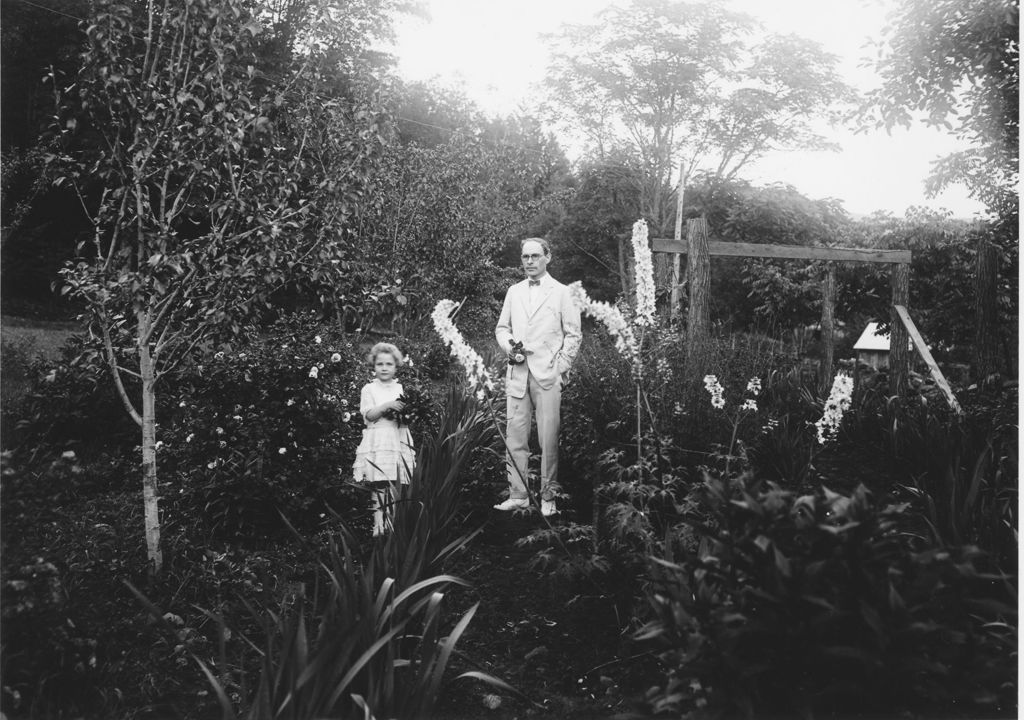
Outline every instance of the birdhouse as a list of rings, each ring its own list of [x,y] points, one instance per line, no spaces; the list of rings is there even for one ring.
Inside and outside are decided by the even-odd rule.
[[[890,336],[888,331],[880,332],[877,322],[869,322],[854,346],[857,356],[858,365],[862,363],[869,366],[876,371],[888,368],[890,348]]]

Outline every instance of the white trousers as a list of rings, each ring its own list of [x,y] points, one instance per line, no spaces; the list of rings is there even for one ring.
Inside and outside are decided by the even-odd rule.
[[[558,442],[560,423],[561,379],[557,379],[551,388],[543,389],[530,373],[527,379],[527,390],[522,398],[507,397],[507,417],[506,436],[507,450],[506,463],[511,499],[523,499],[529,497],[525,481],[528,476],[529,442],[533,416],[535,411],[541,452],[541,497],[545,500],[553,499],[555,490],[551,485],[556,482],[558,466]]]

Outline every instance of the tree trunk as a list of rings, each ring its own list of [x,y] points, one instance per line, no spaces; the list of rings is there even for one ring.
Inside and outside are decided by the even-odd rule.
[[[144,341],[140,346],[140,368],[142,387],[142,452],[144,523],[148,559],[151,564],[151,573],[159,573],[162,567],[162,553],[160,547],[160,526],[158,508],[158,495],[155,428],[155,370],[150,348]]]
[[[689,298],[687,325],[687,358],[688,380],[703,373],[703,357],[707,340],[709,321],[710,263],[706,217],[702,217],[688,220],[687,225],[688,250],[687,275]]]
[[[670,299],[670,320],[673,325],[678,325],[681,319],[681,255],[677,253],[672,253],[672,265]],[[678,186],[674,232],[674,239],[679,242],[682,238],[682,228],[685,186],[682,166],[681,166]]]
[[[834,263],[829,262],[826,271],[822,286],[821,338],[823,350],[821,373],[819,380],[822,392],[827,394],[831,386],[833,374],[835,339],[834,341],[834,314],[836,283],[836,273]]]
[[[975,264],[975,288],[974,311],[975,329],[973,355],[973,374],[978,385],[985,385],[998,371],[997,271],[998,257],[996,246],[983,237],[979,241]]]
[[[626,240],[621,237],[617,237],[619,273],[621,281],[622,292],[625,297],[631,297],[631,293],[630,280],[631,276],[625,250],[625,246]]]
[[[903,395],[907,389],[909,369],[908,333],[897,313],[893,307],[890,314],[890,345],[889,360],[890,394],[897,396]],[[892,306],[901,305],[909,310],[909,265],[902,263],[892,265]]]

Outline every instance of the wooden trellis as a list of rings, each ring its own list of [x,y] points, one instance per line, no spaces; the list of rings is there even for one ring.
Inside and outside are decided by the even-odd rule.
[[[952,408],[959,413],[961,409],[947,382],[931,355],[907,311],[909,296],[909,266],[913,255],[907,250],[889,250],[778,245],[709,241],[706,221],[703,217],[687,220],[686,240],[655,238],[651,241],[653,251],[688,255],[686,275],[689,301],[688,314],[688,365],[695,370],[700,365],[709,327],[710,256],[785,259],[823,260],[829,262],[822,286],[822,300],[823,382],[829,382],[832,376],[834,357],[835,262],[885,263],[891,266],[890,370],[891,386],[894,393],[901,394],[907,389],[909,370],[908,345],[911,339]]]

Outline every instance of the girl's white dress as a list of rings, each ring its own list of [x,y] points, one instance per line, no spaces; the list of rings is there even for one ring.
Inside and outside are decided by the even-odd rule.
[[[412,437],[408,427],[399,425],[396,421],[382,417],[372,422],[366,419],[366,412],[383,403],[395,400],[402,394],[402,385],[395,380],[385,384],[376,378],[361,389],[360,410],[366,424],[353,466],[355,482],[395,482],[408,483],[415,464],[415,453]]]

